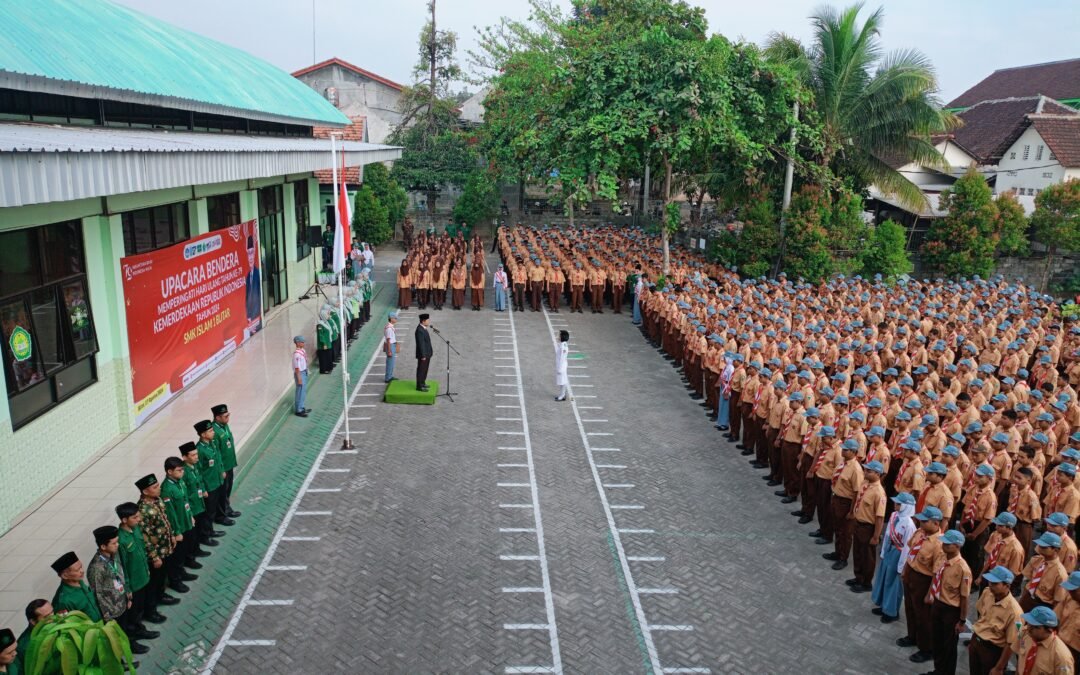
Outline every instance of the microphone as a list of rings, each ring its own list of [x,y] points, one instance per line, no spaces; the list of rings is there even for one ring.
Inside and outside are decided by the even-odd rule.
[[[429,326],[434,332],[441,335],[441,333],[437,328],[432,325],[433,326]]]

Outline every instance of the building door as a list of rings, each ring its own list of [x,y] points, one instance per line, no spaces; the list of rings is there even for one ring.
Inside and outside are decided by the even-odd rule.
[[[287,297],[287,278],[285,252],[285,223],[283,205],[282,187],[278,185],[258,189],[258,214],[260,242],[262,255],[263,297],[263,306],[264,312],[275,306],[280,305]]]

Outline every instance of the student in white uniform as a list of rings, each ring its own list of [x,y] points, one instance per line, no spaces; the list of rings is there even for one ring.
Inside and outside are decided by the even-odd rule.
[[[560,387],[559,395],[555,397],[555,401],[562,401],[566,399],[568,386],[568,359],[569,347],[568,342],[570,337],[569,332],[565,330],[560,330],[559,339],[555,344],[555,362],[556,386]]]

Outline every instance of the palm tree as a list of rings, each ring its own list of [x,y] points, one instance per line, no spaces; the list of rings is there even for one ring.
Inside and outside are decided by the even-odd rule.
[[[898,157],[928,166],[943,166],[944,160],[931,141],[931,135],[955,128],[958,122],[954,115],[943,111],[937,95],[937,81],[932,65],[924,55],[916,50],[903,50],[883,55],[879,38],[884,13],[880,7],[859,26],[858,17],[863,5],[858,3],[840,11],[828,6],[819,8],[811,17],[815,32],[813,45],[808,48],[789,36],[775,33],[769,37],[766,54],[769,59],[787,65],[813,94],[813,105],[823,125],[824,143],[820,161],[840,174],[848,173],[865,184],[874,184],[885,192],[894,193],[907,207],[918,208],[925,206],[926,199],[922,192],[884,159]]]

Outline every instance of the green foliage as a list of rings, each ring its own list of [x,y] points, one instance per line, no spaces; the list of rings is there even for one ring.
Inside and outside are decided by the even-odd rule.
[[[1063,305],[1061,309],[1062,318],[1067,321],[1076,321],[1080,320],[1080,304],[1070,302]]]
[[[923,257],[928,264],[948,276],[968,276],[977,275],[988,277],[993,272],[994,258],[999,238],[997,231],[999,224],[998,209],[991,196],[991,190],[983,177],[972,168],[949,189],[943,191],[940,196],[940,207],[947,212],[946,216],[932,222],[922,249]]]
[[[859,259],[861,275],[869,277],[879,274],[887,281],[891,282],[913,270],[913,265],[906,251],[906,233],[903,227],[891,220],[887,220],[874,228],[871,236]]]
[[[393,236],[393,228],[389,222],[387,209],[380,201],[370,186],[365,183],[355,197],[352,227],[356,237],[361,240],[376,246],[390,240]]]
[[[791,37],[781,34],[772,36],[766,52],[773,61],[784,65],[801,77],[804,86],[813,92],[813,110],[820,118],[822,141],[821,162],[836,174],[854,179],[860,187],[873,183],[885,191],[896,194],[910,208],[925,206],[925,198],[919,189],[882,158],[898,157],[930,166],[942,164],[944,160],[931,143],[931,135],[957,126],[956,118],[943,110],[937,95],[937,80],[930,61],[918,51],[909,49],[883,55],[880,42],[884,11],[879,8],[858,25],[862,3],[840,10],[825,5],[810,18],[814,28],[813,45],[807,49]]]
[[[1080,180],[1071,180],[1050,186],[1037,195],[1035,201],[1036,207],[1031,219],[1034,238],[1047,246],[1051,251],[1066,250],[1080,250]]]
[[[406,191],[390,175],[390,171],[384,164],[375,163],[364,166],[364,179],[363,184],[369,187],[382,205],[387,209],[389,225],[396,226],[403,221],[407,211],[408,199]]]
[[[998,196],[994,202],[998,213],[996,226],[997,246],[997,255],[1026,255],[1029,251],[1029,243],[1027,233],[1029,226],[1029,220],[1023,208],[1009,191]]]
[[[466,223],[471,226],[490,221],[494,218],[498,210],[498,194],[495,183],[489,173],[484,170],[477,169],[472,172],[466,181],[464,190],[456,202],[453,212],[454,223]]]
[[[830,192],[816,185],[805,185],[794,195],[786,220],[786,239],[782,268],[790,276],[803,278],[815,283],[837,273],[850,273],[854,271],[871,235],[861,215],[861,199],[851,191],[841,190],[834,198]]]
[[[435,199],[446,185],[463,186],[466,179],[476,165],[476,156],[468,137],[462,131],[447,131],[434,135],[428,134],[426,126],[420,124],[394,133],[391,143],[405,147],[401,158],[395,162],[391,175],[406,189],[428,194],[428,209],[434,211]]]
[[[43,619],[34,626],[24,657],[24,672],[33,675],[73,675],[85,673],[134,674],[135,670],[129,639],[116,621],[93,621],[83,612],[73,611],[62,614],[55,614]]]

